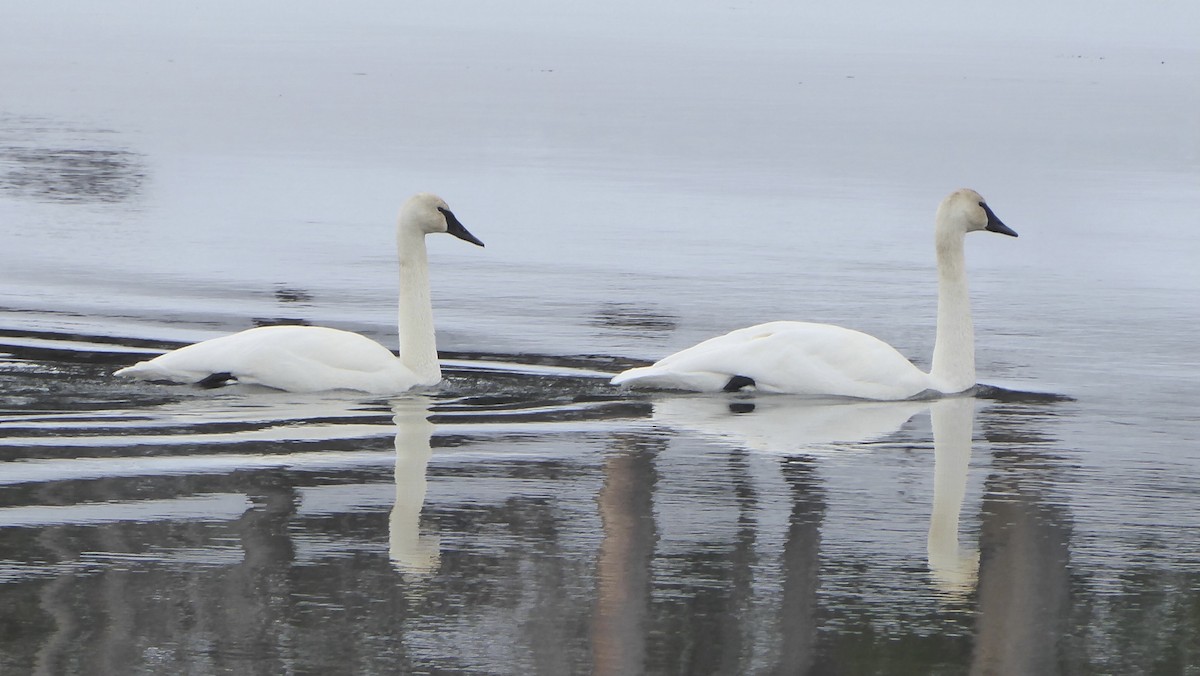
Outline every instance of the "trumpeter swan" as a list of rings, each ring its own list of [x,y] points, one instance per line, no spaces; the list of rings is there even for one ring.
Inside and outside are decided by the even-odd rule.
[[[271,326],[255,328],[189,345],[117,371],[114,375],[184,383],[218,384],[232,380],[296,392],[307,392],[342,389],[384,394],[403,392],[417,386],[431,386],[441,381],[430,297],[427,251],[424,236],[433,233],[447,233],[482,247],[483,243],[466,230],[442,199],[426,192],[411,197],[401,208],[396,229],[400,276],[399,307],[399,358],[379,343],[356,333],[322,327],[298,326]]]
[[[961,392],[975,386],[974,341],[964,261],[964,235],[982,229],[1015,237],[1017,233],[1005,226],[976,191],[962,188],[942,200],[935,218],[935,238],[939,279],[938,292],[937,332],[930,374],[923,372],[891,346],[870,335],[834,325],[787,321],[777,321],[736,330],[666,357],[650,366],[631,369],[614,376],[612,383],[636,387],[700,391],[731,391],[751,386],[761,392],[850,397],[879,400],[903,400],[930,391],[945,394]]]

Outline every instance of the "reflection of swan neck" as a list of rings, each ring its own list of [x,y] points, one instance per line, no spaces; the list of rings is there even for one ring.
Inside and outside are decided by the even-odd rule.
[[[959,549],[958,532],[961,510],[965,495],[971,451],[975,402],[973,398],[961,397],[936,401],[931,408],[935,458],[933,503],[927,542],[928,563],[935,580],[948,593],[968,593],[973,590],[978,568],[978,551],[961,553]]]
[[[965,269],[964,240],[965,233],[957,229],[943,226],[939,213],[939,222],[935,232],[938,270],[938,304],[936,338],[930,374],[936,388],[947,393],[963,391],[975,385],[975,368],[974,339],[968,288]]]
[[[435,383],[442,379],[437,356],[431,299],[427,250],[423,233],[399,228],[397,242],[399,262],[399,296],[398,329],[401,362],[419,377],[421,383]]]
[[[420,517],[427,489],[427,466],[432,454],[430,440],[435,426],[427,420],[425,407],[402,408],[398,406],[394,420],[397,427],[395,442],[396,459],[395,466],[395,500],[389,519],[389,558],[398,571],[421,575],[430,573],[438,567],[440,558],[440,541],[436,535],[423,536],[420,531]]]

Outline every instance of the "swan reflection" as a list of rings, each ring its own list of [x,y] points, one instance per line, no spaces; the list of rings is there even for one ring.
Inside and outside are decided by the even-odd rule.
[[[427,489],[426,470],[432,454],[431,439],[435,426],[428,420],[429,410],[428,397],[406,397],[393,402],[394,421],[396,426],[395,445],[395,501],[389,517],[389,559],[398,572],[420,578],[432,575],[440,565],[440,537],[435,534],[422,534],[420,530],[420,516]]]
[[[959,545],[958,532],[961,509],[965,495],[972,443],[975,403],[975,399],[968,397],[940,399],[933,403],[930,410],[935,454],[933,503],[928,534],[927,551],[929,567],[935,583],[943,593],[953,597],[964,597],[974,591],[979,567],[979,549],[962,550]]]
[[[955,397],[936,400],[889,402],[818,400],[780,396],[737,398],[681,396],[655,401],[653,418],[657,423],[759,452],[783,455],[825,455],[853,450],[855,446],[892,435],[914,416],[926,410],[930,412],[934,451],[933,497],[927,540],[927,561],[934,585],[945,596],[960,598],[973,592],[979,568],[979,549],[960,550],[957,530],[965,494],[971,451],[976,400],[971,397]]]
[[[756,398],[729,398],[705,396],[683,396],[655,401],[653,419],[664,425],[693,432],[755,451],[779,454],[789,454],[818,451],[826,444],[850,444],[871,441],[893,433],[917,413],[929,407],[930,401],[873,402],[867,401],[817,400],[809,398],[770,395]]]

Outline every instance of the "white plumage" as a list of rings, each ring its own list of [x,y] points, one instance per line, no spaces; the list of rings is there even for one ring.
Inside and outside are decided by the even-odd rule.
[[[442,379],[435,344],[424,235],[443,231],[480,246],[484,245],[464,228],[442,199],[428,193],[420,193],[409,199],[402,208],[397,226],[397,244],[400,267],[399,325],[400,343],[399,358],[384,346],[359,334],[325,327],[293,326],[260,327],[193,344],[117,371],[115,375],[141,379],[186,383],[230,379],[295,392],[308,392],[343,389],[382,394],[402,392],[418,386],[434,385]]]
[[[1016,237],[1016,233],[1003,224],[974,190],[962,189],[944,198],[937,212],[935,232],[939,277],[938,326],[931,372],[923,372],[887,343],[864,333],[834,325],[787,321],[771,322],[729,332],[669,356],[648,367],[633,368],[614,377],[611,382],[635,387],[713,392],[751,386],[763,392],[885,400],[908,399],[929,391],[946,394],[964,391],[975,385],[974,344],[964,263],[963,238],[968,231],[987,230]]]
[[[651,366],[628,370],[612,379],[614,384],[628,383],[637,387],[699,391],[722,391],[736,375],[753,380],[755,388],[760,392],[855,397],[870,399],[904,399],[928,388],[929,377],[888,344],[868,334],[833,325],[790,321],[777,321],[744,328],[713,338],[663,359]]]

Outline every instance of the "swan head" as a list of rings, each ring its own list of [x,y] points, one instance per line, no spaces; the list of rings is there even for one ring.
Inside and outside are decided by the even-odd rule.
[[[400,229],[411,229],[422,234],[447,233],[463,240],[482,247],[484,243],[470,233],[456,217],[443,199],[431,193],[422,192],[415,195],[405,202],[400,211],[399,224]]]
[[[937,218],[938,229],[942,231],[966,233],[983,230],[1016,237],[1017,233],[1003,223],[990,208],[983,197],[976,191],[964,188],[953,192],[944,199],[938,209]]]

